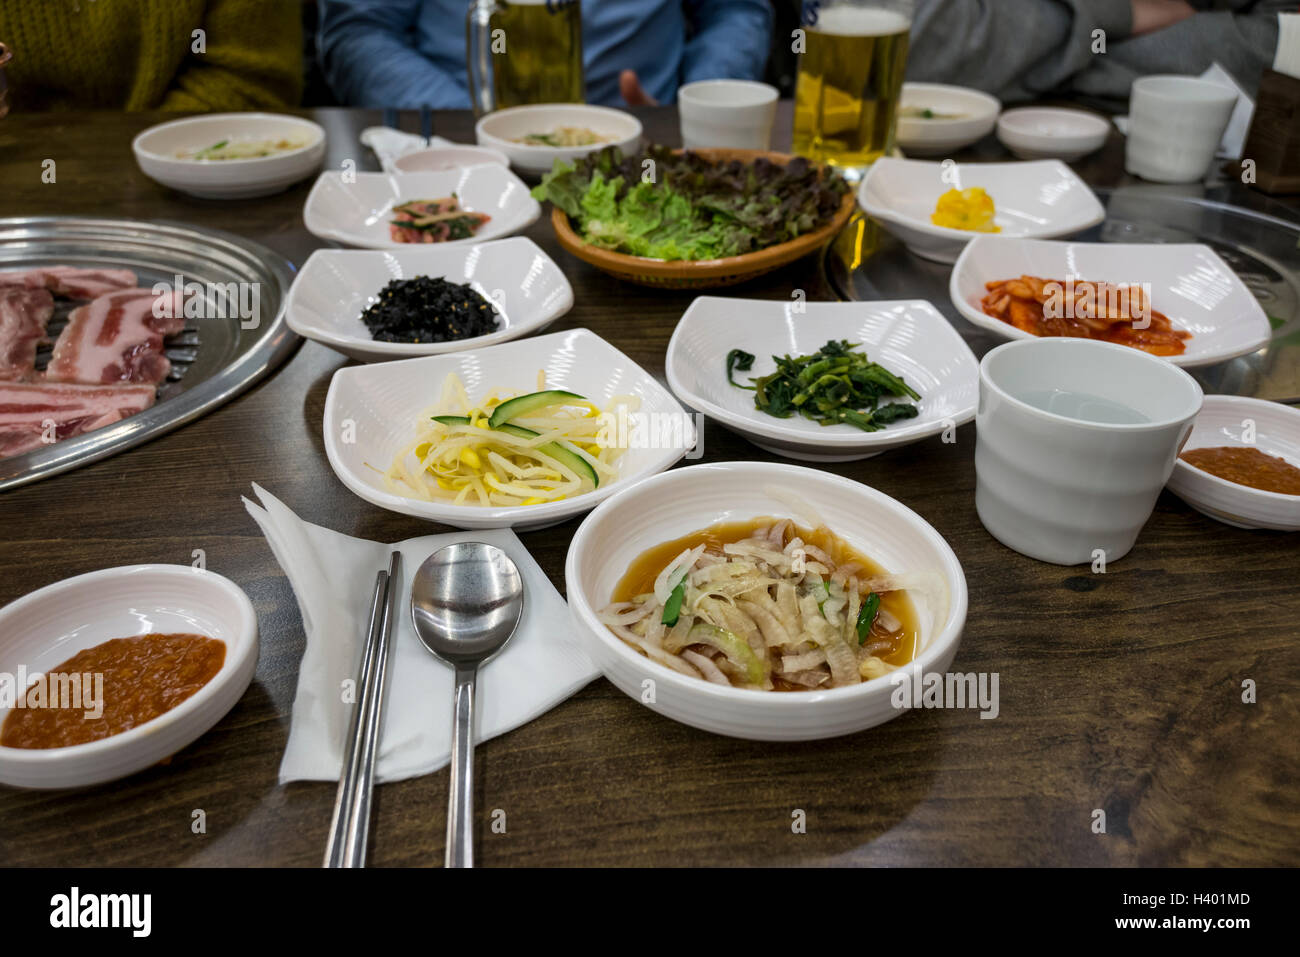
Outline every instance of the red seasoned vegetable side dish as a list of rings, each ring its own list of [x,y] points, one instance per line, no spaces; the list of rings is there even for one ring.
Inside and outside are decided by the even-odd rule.
[[[1174,328],[1170,318],[1151,307],[1141,286],[1074,280],[1067,282],[1023,276],[1013,279],[986,283],[987,294],[980,303],[984,312],[1034,336],[1087,338],[1131,346],[1154,355],[1171,356],[1184,354],[1191,333]]]
[[[458,240],[472,237],[491,217],[486,214],[462,209],[455,194],[451,196],[428,200],[414,200],[395,206],[390,224],[390,236],[394,242],[409,243],[432,243]]]

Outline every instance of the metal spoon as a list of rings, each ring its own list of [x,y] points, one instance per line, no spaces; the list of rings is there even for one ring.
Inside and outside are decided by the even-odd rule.
[[[455,667],[454,718],[446,860],[447,867],[473,867],[472,828],[473,701],[478,666],[500,650],[516,630],[524,602],[522,577],[512,560],[496,546],[475,542],[462,542],[440,549],[423,562],[413,578],[411,596],[412,617],[416,633],[429,651]]]

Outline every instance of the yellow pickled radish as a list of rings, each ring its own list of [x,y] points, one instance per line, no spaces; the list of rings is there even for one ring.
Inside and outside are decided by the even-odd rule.
[[[998,233],[1002,229],[993,222],[996,212],[992,198],[981,187],[973,187],[963,190],[954,188],[941,195],[931,218],[932,223],[939,226],[967,231],[990,233]]]

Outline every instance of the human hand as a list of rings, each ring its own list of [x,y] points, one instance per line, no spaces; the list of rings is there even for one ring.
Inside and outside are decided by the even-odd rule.
[[[1195,15],[1196,11],[1186,0],[1131,0],[1132,12],[1132,34],[1136,36],[1154,32],[1164,29]]]
[[[630,69],[626,69],[620,72],[619,81],[620,94],[629,106],[655,106],[660,104],[646,92],[641,85],[636,73]]]

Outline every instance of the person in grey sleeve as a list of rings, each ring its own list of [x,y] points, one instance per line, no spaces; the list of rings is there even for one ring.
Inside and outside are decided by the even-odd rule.
[[[1118,103],[1127,99],[1132,82],[1138,76],[1161,73],[1199,74],[1218,61],[1244,88],[1253,93],[1263,70],[1271,65],[1277,41],[1279,12],[1296,12],[1300,0],[918,0],[907,73],[909,80],[960,84],[980,88],[1010,103],[1056,95],[1081,95]]]

